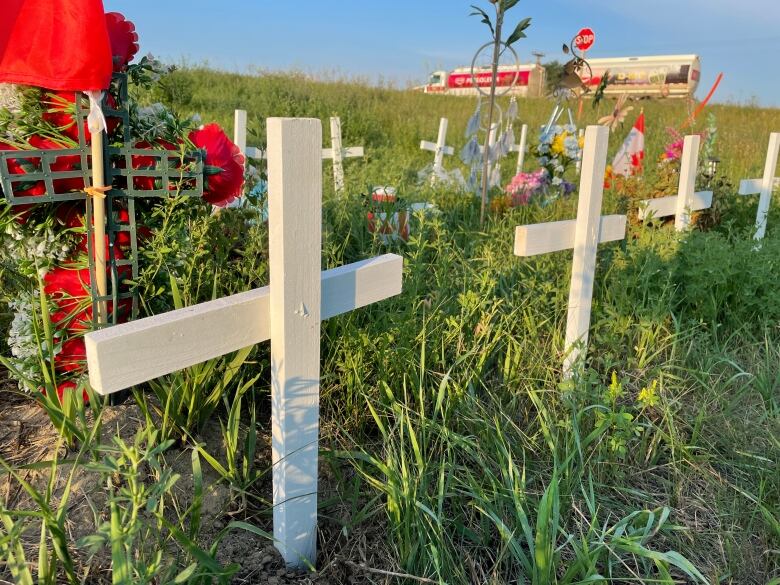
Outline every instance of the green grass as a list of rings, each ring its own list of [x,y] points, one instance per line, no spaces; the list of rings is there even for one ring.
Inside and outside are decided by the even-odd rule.
[[[323,267],[336,266],[389,250],[405,256],[403,295],[329,321],[323,326],[322,371],[323,456],[329,479],[321,496],[322,526],[337,526],[338,538],[324,540],[323,558],[358,548],[367,536],[378,569],[445,583],[769,583],[780,571],[780,361],[780,303],[777,260],[780,254],[780,213],[774,204],[765,243],[758,251],[750,238],[756,200],[738,200],[732,185],[740,178],[761,174],[769,130],[780,130],[780,111],[736,106],[712,106],[719,128],[718,150],[724,179],[715,189],[722,220],[714,228],[680,237],[667,228],[633,225],[625,242],[600,248],[587,373],[573,383],[560,381],[571,253],[564,252],[521,260],[511,254],[514,225],[574,217],[576,199],[512,210],[479,226],[479,201],[470,196],[415,185],[416,172],[431,160],[418,149],[420,139],[434,139],[440,115],[450,118],[450,143],[458,149],[475,101],[364,87],[347,81],[320,83],[296,75],[252,77],[195,69],[176,72],[156,98],[231,128],[234,107],[249,111],[251,144],[262,144],[266,116],[342,117],[345,145],[365,145],[366,159],[346,162],[347,194],[336,197],[325,180]],[[92,471],[108,482],[111,521],[86,542],[94,551],[106,546],[129,582],[203,582],[224,580],[237,568],[215,562],[220,540],[200,542],[201,458],[229,485],[246,520],[264,525],[270,496],[255,430],[255,414],[261,435],[268,425],[268,347],[235,358],[244,365],[234,381],[229,358],[154,382],[160,413],[140,397],[150,427],[136,441],[87,446]],[[199,203],[171,201],[146,218],[157,231],[154,247],[144,251],[143,306],[152,313],[267,284],[267,228],[236,211],[213,216]],[[411,241],[384,246],[367,232],[362,193],[367,184],[391,184],[408,200],[435,201],[441,214],[415,218]],[[164,489],[177,480],[161,453],[173,447],[170,438],[192,448],[193,502],[180,508]],[[666,140],[665,125],[678,125],[687,114],[684,102],[647,102],[649,161],[655,160]],[[0,508],[0,552],[12,572],[19,564],[19,533],[27,528],[29,510]],[[521,120],[535,128],[549,116],[549,101],[521,101]],[[222,428],[224,459],[196,436],[203,424]],[[604,212],[625,209],[626,197],[608,191]],[[145,539],[177,554],[158,559]],[[612,136],[611,151],[621,142],[627,129]],[[586,102],[584,123],[598,116]],[[174,399],[166,406],[164,388],[175,388]],[[242,386],[259,375],[254,394]],[[228,389],[219,403],[214,389]]]

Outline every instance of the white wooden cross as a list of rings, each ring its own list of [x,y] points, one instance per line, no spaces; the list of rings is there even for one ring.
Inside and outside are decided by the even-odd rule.
[[[336,192],[342,192],[344,188],[344,181],[343,158],[361,157],[364,156],[364,152],[363,147],[351,147],[343,148],[342,143],[342,135],[340,118],[331,116],[330,120],[332,149],[323,149],[323,159],[333,159],[334,185]]]
[[[401,293],[403,260],[400,256],[388,254],[321,272],[322,181],[321,128],[320,120],[271,118],[268,122],[269,230],[269,286],[99,331],[85,335],[90,382],[97,394],[108,394],[270,339],[271,347],[272,444],[274,523],[275,544],[288,564],[298,566],[315,561],[316,551],[320,357],[320,321]]]
[[[515,175],[520,175],[523,171],[525,153],[527,146],[527,141],[528,125],[523,123],[521,130],[520,145],[514,145],[510,150],[514,152],[518,152],[518,157]]]
[[[573,249],[574,253],[565,342],[564,376],[569,379],[581,365],[588,339],[598,244],[624,239],[626,230],[626,215],[601,216],[604,178],[609,135],[609,129],[602,126],[590,126],[586,129],[577,219],[516,227],[515,255],[525,257],[569,249]]]
[[[428,141],[421,141],[420,149],[435,152],[434,158],[433,169],[431,176],[431,183],[435,183],[437,179],[446,175],[443,163],[445,155],[454,155],[454,148],[446,145],[446,138],[448,126],[448,118],[441,118],[438,133],[437,142],[433,143]]]
[[[480,146],[480,153],[484,155],[484,149],[488,147],[490,154],[489,153],[490,161],[488,172],[488,187],[492,188],[500,185],[500,161],[502,153],[499,147],[499,138],[500,124],[495,121],[491,126],[486,142],[486,146]],[[496,172],[496,167],[499,167],[499,172]]]
[[[713,191],[703,191],[697,192],[695,188],[701,139],[700,135],[689,135],[684,138],[679,181],[678,194],[660,198],[649,199],[641,201],[637,216],[641,220],[650,217],[662,217],[675,216],[675,229],[680,232],[690,228],[691,218],[691,212],[711,208],[713,197]]]
[[[344,181],[343,158],[364,157],[364,147],[342,147],[341,119],[337,117],[330,117],[331,133],[331,148],[322,149],[322,160],[333,159],[334,185],[336,192],[344,191]],[[234,141],[244,154],[250,158],[261,160],[267,159],[267,152],[260,148],[246,145],[246,133],[247,115],[245,110],[235,110]]]
[[[740,182],[739,195],[749,195],[760,194],[756,223],[756,232],[754,236],[754,240],[762,240],[765,234],[769,209],[771,201],[772,193],[775,187],[776,177],[776,171],[780,149],[780,132],[771,133],[763,177],[762,179],[744,180]]]

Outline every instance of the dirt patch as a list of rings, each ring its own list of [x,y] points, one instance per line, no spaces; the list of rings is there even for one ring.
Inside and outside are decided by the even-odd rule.
[[[224,535],[217,550],[217,560],[225,566],[235,564],[239,566],[232,583],[307,584],[333,585],[340,584],[394,583],[399,579],[386,548],[385,531],[380,522],[374,521],[353,528],[350,522],[353,504],[343,502],[339,493],[339,481],[352,472],[348,468],[333,474],[333,464],[322,460],[320,467],[320,519],[317,573],[287,569],[280,555],[268,539],[242,529],[234,529]],[[267,470],[245,498],[231,488],[207,462],[201,460],[204,494],[199,544],[207,550],[223,529],[233,520],[246,521],[270,534],[273,530],[271,514],[270,431],[261,427],[255,464],[257,469]],[[84,582],[97,585],[111,582],[110,549],[105,547],[93,557],[75,546],[77,539],[95,533],[99,524],[108,520],[105,489],[97,474],[82,467],[63,464],[57,469],[51,506],[57,506],[72,472],[71,491],[68,502],[65,530],[78,573],[86,576]],[[73,460],[77,454],[66,449],[44,411],[28,396],[17,392],[10,382],[2,381],[0,390],[0,456],[14,467],[53,460]],[[136,431],[147,422],[131,397],[123,404],[106,408],[102,416],[101,443],[108,446],[117,435],[131,444]],[[181,477],[169,494],[181,511],[193,501],[192,448],[171,449],[164,454],[165,464]],[[36,505],[18,482],[3,474],[0,478],[0,502],[7,509],[35,509]],[[219,461],[225,461],[220,425],[214,420],[196,440]],[[49,468],[21,470],[19,475],[38,489],[43,489],[49,480]],[[22,539],[29,559],[37,559],[39,530],[31,524]],[[0,567],[0,579],[9,578]]]

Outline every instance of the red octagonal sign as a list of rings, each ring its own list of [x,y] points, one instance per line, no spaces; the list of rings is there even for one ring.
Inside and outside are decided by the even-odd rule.
[[[574,40],[573,44],[579,51],[584,52],[591,48],[595,41],[595,35],[594,31],[590,28],[584,28],[579,31]]]

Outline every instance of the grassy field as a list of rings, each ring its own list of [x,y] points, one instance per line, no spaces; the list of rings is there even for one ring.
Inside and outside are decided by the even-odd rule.
[[[282,75],[250,77],[194,68],[176,72],[155,95],[144,97],[231,127],[235,107],[249,111],[249,144],[263,144],[266,118],[272,116],[341,117],[345,145],[364,145],[367,157],[346,162],[347,194],[333,194],[329,163],[325,164],[324,268],[391,250],[405,257],[403,295],[324,324],[322,344],[322,429],[319,576],[283,571],[264,532],[270,529],[269,355],[267,345],[168,377],[136,391],[121,407],[93,407],[67,429],[75,446],[65,448],[30,399],[7,390],[0,416],[13,423],[0,431],[0,462],[8,472],[0,486],[0,577],[20,582],[209,583],[534,583],[720,583],[777,585],[780,567],[780,208],[772,206],[767,239],[757,250],[751,238],[756,199],[736,197],[736,181],[762,173],[769,132],[780,130],[780,111],[728,105],[707,108],[717,118],[721,177],[714,183],[716,210],[695,230],[680,237],[668,226],[631,225],[627,240],[600,248],[587,373],[575,382],[560,381],[571,253],[564,252],[522,260],[512,255],[514,225],[574,217],[577,197],[493,214],[481,229],[476,197],[416,185],[416,174],[433,156],[418,149],[421,139],[434,140],[441,115],[450,118],[449,143],[459,150],[475,101]],[[170,200],[149,213],[156,236],[145,251],[141,291],[146,312],[160,312],[176,305],[174,290],[189,304],[267,284],[267,227],[238,210],[212,216],[202,203]],[[367,233],[363,192],[378,184],[394,185],[405,200],[434,202],[440,214],[415,218],[410,242],[385,245]],[[679,126],[688,114],[685,102],[637,102],[626,127],[611,136],[610,155],[617,149],[640,106],[647,116],[648,176],[630,195],[612,188],[605,195],[604,213],[630,211],[633,194],[654,191],[654,163],[667,141],[666,126]],[[520,102],[520,120],[534,128],[545,122],[552,106],[546,99]],[[594,111],[586,102],[581,125],[594,122],[611,104]]]

